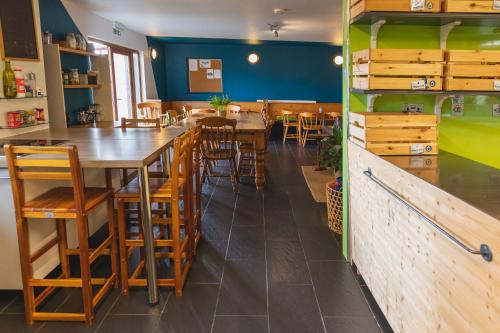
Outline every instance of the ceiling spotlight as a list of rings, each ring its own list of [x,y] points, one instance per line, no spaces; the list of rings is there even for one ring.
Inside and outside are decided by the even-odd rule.
[[[273,23],[275,24],[268,24],[271,32],[273,32],[276,38],[280,37],[279,36],[279,30],[281,29],[282,25],[278,23]]]
[[[157,57],[159,55],[157,54],[157,50],[155,48],[151,48],[151,57],[154,61]]]
[[[254,64],[256,64],[259,60],[259,55],[257,53],[253,52],[254,53],[249,54],[248,59],[249,63]]]
[[[281,15],[285,14],[288,10],[289,9],[281,8],[274,8],[274,10],[273,11],[275,15]]]
[[[335,65],[340,66],[343,64],[343,57],[339,55],[335,56],[333,60]]]

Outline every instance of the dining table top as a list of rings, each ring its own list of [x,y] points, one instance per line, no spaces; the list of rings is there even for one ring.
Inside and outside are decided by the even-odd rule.
[[[266,127],[264,121],[261,114],[257,112],[251,112],[244,111],[237,113],[227,113],[225,118],[232,119],[237,119],[236,132],[245,133],[266,132]],[[196,122],[201,119],[208,117],[215,117],[218,115],[215,113],[203,112],[193,110],[192,116],[188,118],[181,120],[177,122],[177,126],[186,128],[190,128],[196,126]]]
[[[186,129],[181,127],[173,127],[160,129],[144,128],[132,129],[110,128],[78,128],[58,129],[54,128],[22,134],[1,139],[5,143],[25,145],[21,142],[34,141],[46,141],[57,140],[60,145],[73,145],[77,146],[81,166],[85,168],[140,168],[150,164],[180,135],[184,133]],[[5,162],[5,158],[0,155],[0,168]]]

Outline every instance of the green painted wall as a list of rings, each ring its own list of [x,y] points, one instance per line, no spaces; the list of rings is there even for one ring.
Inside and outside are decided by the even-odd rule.
[[[451,117],[451,100],[446,100],[443,106],[441,122],[439,128],[440,137],[439,142],[440,149],[468,158],[493,167],[500,169],[500,117],[492,117],[492,110],[493,104],[500,104],[500,96],[466,96],[465,101],[465,111],[463,117]],[[440,45],[440,26],[402,25],[384,25],[379,32],[378,48],[438,49]],[[500,50],[500,31],[499,27],[479,26],[458,26],[449,35],[447,49],[481,49]],[[400,111],[404,103],[424,103],[425,112],[430,113],[434,112],[435,97],[430,95],[387,95],[379,97],[375,104],[375,111]],[[352,52],[365,49],[370,47],[370,25],[352,25],[349,32],[344,32],[344,47],[349,43],[349,55],[344,55],[351,57]],[[350,94],[349,103],[344,102],[344,119],[347,120],[348,107],[353,111],[366,111],[367,96],[358,94]],[[347,184],[347,154],[346,150],[347,134],[345,138],[344,161],[344,178]],[[348,224],[344,223],[344,254],[347,258],[347,238]],[[344,75],[344,94],[348,94],[348,88],[350,84],[349,76]],[[348,211],[347,199],[344,199],[344,221],[348,221]],[[346,6],[347,0],[344,0],[344,25],[348,24]],[[347,124],[344,120],[344,133],[347,133]],[[347,194],[348,189],[344,186]]]

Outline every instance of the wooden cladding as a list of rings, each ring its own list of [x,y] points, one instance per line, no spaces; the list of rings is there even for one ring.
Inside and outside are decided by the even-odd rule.
[[[404,195],[404,199],[419,209],[442,227],[473,248],[479,248],[480,244],[489,244],[494,254],[500,252],[500,235],[497,231],[500,221],[425,181],[349,142],[350,215],[350,239],[352,259],[392,328],[396,332],[497,332],[500,325],[500,262],[497,255],[489,264],[479,256],[469,254],[446,238],[369,178],[363,174],[369,167],[376,176],[395,192]],[[426,157],[421,161],[409,158],[408,163],[413,169],[419,162],[423,172],[431,174],[435,169],[427,168],[428,161]]]
[[[496,6],[494,0],[477,0],[473,1],[469,0],[427,0],[420,6],[412,6],[412,0],[351,0],[350,11],[350,18],[352,19],[366,12],[404,12],[413,13],[417,12],[425,14],[426,13],[437,13],[441,12],[456,13],[500,13],[500,8]]]
[[[350,10],[351,8],[351,13],[350,17],[353,18],[365,12],[426,12],[440,12],[441,8],[441,0],[426,0],[423,8],[415,8],[412,10],[411,0],[352,0]]]
[[[446,79],[445,82],[445,89],[450,90],[475,91],[479,90],[484,91],[500,91],[500,51],[488,50],[451,50],[446,53],[447,64],[445,70]]]
[[[349,118],[349,134],[351,141],[364,148],[378,155],[434,155],[438,153],[438,116],[425,114],[411,114],[395,112],[387,112],[361,113],[351,112]]]
[[[367,49],[359,51],[353,53],[353,88],[365,90],[442,90],[442,78],[444,70],[444,52],[441,50],[422,50],[400,49]]]

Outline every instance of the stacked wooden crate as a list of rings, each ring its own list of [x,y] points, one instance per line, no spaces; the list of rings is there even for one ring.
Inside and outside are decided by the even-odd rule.
[[[500,13],[500,2],[493,0],[445,0],[443,8],[445,12],[465,13]]]
[[[372,152],[378,155],[436,155],[438,152],[438,130],[439,118],[437,115],[417,113],[389,112],[351,112],[349,116],[349,136],[351,141]]]
[[[441,0],[424,0],[419,2],[410,0],[351,0],[350,15],[351,19],[365,12],[440,12],[441,8]]]
[[[446,77],[445,86],[445,90],[460,91],[500,91],[500,51],[488,50],[450,50],[446,52],[447,63],[445,73]]]
[[[352,85],[354,89],[368,90],[442,90],[444,52],[440,50],[386,49],[368,49],[359,51],[353,53],[353,69],[352,67],[353,79]]]

